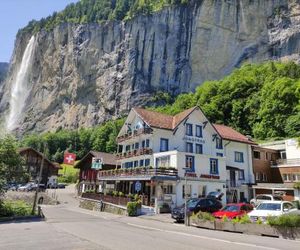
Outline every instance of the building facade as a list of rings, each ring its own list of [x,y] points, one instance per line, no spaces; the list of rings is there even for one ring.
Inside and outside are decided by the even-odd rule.
[[[98,177],[104,184],[104,191],[114,188],[127,194],[139,193],[143,198],[144,204],[159,207],[167,204],[170,208],[183,204],[185,197],[199,197],[204,196],[211,192],[218,191],[224,193],[223,202],[245,200],[250,198],[249,188],[254,182],[254,178],[252,166],[252,154],[251,147],[254,143],[245,136],[226,126],[211,124],[198,106],[173,116],[167,115],[156,112],[138,108],[132,109],[127,118],[118,136],[118,146],[117,161],[122,168],[110,174],[106,171],[100,171]]]
[[[273,153],[274,157],[268,158],[266,165],[269,164],[269,169],[267,170],[271,173],[271,177],[267,181],[268,183],[263,184],[258,181],[258,185],[254,188],[256,194],[267,193],[279,193],[283,194],[283,198],[287,200],[300,199],[300,194],[299,189],[294,188],[295,183],[300,182],[300,148],[297,139],[288,139],[286,140],[276,141],[265,143],[260,145],[260,150]],[[254,171],[258,170],[258,165],[254,160]],[[254,148],[253,156],[257,155]]]
[[[42,173],[42,178],[41,183],[45,185],[47,185],[51,180],[51,183],[56,182],[57,182],[58,172],[60,168],[61,168],[59,164],[51,162],[50,160],[46,158],[43,154],[32,148],[28,147],[26,148],[20,148],[18,151],[20,155],[24,158],[24,163],[26,170],[30,177],[30,178],[31,179],[27,181],[32,181],[37,182],[38,176],[39,178],[40,169],[42,164],[42,160],[44,159],[44,163]]]

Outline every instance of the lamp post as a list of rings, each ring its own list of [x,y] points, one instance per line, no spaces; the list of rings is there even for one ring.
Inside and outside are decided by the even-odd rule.
[[[186,170],[188,170],[191,168],[183,168],[183,169],[185,172],[185,187],[184,191],[185,189],[185,193],[184,197],[185,199],[184,214],[185,214],[184,218],[184,222],[185,226],[188,226],[188,219],[187,204],[187,179]]]

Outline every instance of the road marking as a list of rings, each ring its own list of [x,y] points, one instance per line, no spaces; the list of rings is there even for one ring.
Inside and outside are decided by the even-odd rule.
[[[280,250],[280,249],[269,247],[261,246],[254,244],[239,242],[227,240],[220,239],[203,236],[197,235],[181,232],[174,231],[161,229],[157,228],[150,227],[146,226],[138,225],[139,224],[125,223],[131,226],[140,228],[154,230],[162,232],[171,233],[185,236],[192,237],[200,238],[202,239],[216,241],[224,243],[233,244],[251,247],[255,248],[259,248],[269,250]]]

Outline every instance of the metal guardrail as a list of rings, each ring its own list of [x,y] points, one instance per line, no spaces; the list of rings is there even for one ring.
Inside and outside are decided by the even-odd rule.
[[[142,134],[150,134],[154,131],[150,128],[140,128],[142,129],[135,130],[130,133],[125,134],[117,138],[117,142],[119,143],[129,139],[133,138]]]
[[[300,158],[296,158],[294,159],[279,159],[276,161],[271,161],[271,166],[280,166],[285,165],[298,166],[296,165],[300,166]]]
[[[178,171],[177,169],[157,168],[123,168],[121,169],[111,170],[99,171],[98,174],[98,179],[103,179],[111,177],[122,177],[141,176],[172,176],[176,177],[178,175]]]

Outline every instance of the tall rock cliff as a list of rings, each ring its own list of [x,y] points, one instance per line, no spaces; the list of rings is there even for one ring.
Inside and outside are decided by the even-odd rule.
[[[7,63],[0,62],[0,86],[1,84],[4,80],[6,76],[8,69],[9,64]]]
[[[159,90],[168,92],[174,95],[193,90],[204,81],[221,78],[246,61],[257,62],[273,59],[299,59],[300,14],[300,4],[298,0],[199,0],[183,6],[168,7],[152,15],[142,15],[126,22],[111,21],[100,25],[96,24],[77,25],[68,23],[59,25],[51,33],[43,30],[35,34],[33,52],[27,76],[29,94],[24,103],[23,111],[19,118],[19,132],[30,131],[44,131],[62,128],[73,128],[83,126],[91,126],[126,113],[133,106],[152,105],[151,97]],[[27,45],[33,34],[23,33],[17,37],[9,74],[6,82],[2,89],[0,107],[1,117],[8,113],[12,86],[15,82]]]

